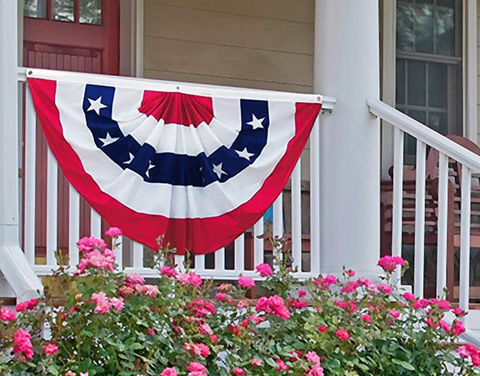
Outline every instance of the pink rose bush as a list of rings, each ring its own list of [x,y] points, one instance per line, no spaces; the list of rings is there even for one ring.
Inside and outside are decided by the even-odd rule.
[[[322,275],[300,284],[293,276],[289,252],[276,248],[273,264],[261,264],[232,283],[215,284],[191,270],[188,263],[180,271],[174,263],[171,248],[163,248],[155,255],[152,266],[159,270],[155,281],[136,274],[124,275],[115,264],[115,240],[122,232],[114,227],[105,233],[112,238],[113,250],[101,239],[83,238],[77,244],[80,254],[79,270],[72,275],[61,265],[51,278],[57,295],[48,287],[42,297],[19,303],[15,310],[0,306],[0,375],[13,376],[55,375],[62,376],[230,376],[234,375],[337,376],[474,375],[480,372],[480,351],[471,344],[457,345],[458,338],[466,331],[461,320],[467,313],[442,298],[432,299],[421,298],[400,290],[389,281],[397,268],[407,269],[408,265],[401,259],[388,256],[377,262],[384,274],[376,281],[357,276],[354,271],[345,269],[343,275]],[[267,293],[254,300],[247,299],[246,294],[254,287]],[[46,336],[45,325],[50,328]]]

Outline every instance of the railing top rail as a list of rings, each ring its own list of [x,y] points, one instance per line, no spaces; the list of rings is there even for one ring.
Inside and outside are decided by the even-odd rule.
[[[367,102],[371,113],[386,121],[392,125],[398,128],[437,150],[452,158],[476,172],[480,172],[480,156],[474,153],[453,141],[399,111],[383,102],[379,100],[368,100]]]
[[[264,90],[201,84],[157,80],[118,76],[100,75],[87,73],[59,71],[42,69],[24,68],[18,68],[18,81],[22,82],[26,81],[26,77],[55,78],[61,77],[63,79],[69,81],[84,81],[92,77],[100,78],[106,84],[121,84],[127,87],[155,90],[176,91],[197,95],[207,95],[209,96],[214,94],[229,97],[238,97],[240,94],[252,99],[266,99],[284,101],[292,101],[310,103],[322,103],[322,109],[332,111],[336,102],[335,98],[317,94],[306,94]]]

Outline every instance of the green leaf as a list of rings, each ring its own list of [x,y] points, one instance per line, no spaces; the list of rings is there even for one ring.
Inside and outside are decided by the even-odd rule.
[[[47,368],[49,372],[50,373],[55,376],[59,374],[58,367],[55,365],[51,365]]]
[[[83,371],[88,371],[91,367],[91,363],[92,365],[91,359],[87,358],[86,359],[82,361],[80,365],[80,369]]]
[[[408,362],[397,359],[393,359],[392,361],[393,363],[401,366],[405,369],[411,371],[415,371],[415,367],[414,367],[409,363]]]

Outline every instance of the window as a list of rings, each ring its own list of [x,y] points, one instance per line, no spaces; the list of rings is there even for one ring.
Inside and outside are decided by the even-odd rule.
[[[396,107],[403,112],[443,134],[462,134],[462,103],[461,76],[462,72],[461,19],[461,1],[449,0],[398,0],[397,7],[397,50],[396,73]],[[407,140],[407,154],[414,154],[415,145],[411,140]]]
[[[38,18],[66,22],[95,25],[102,25],[102,0],[24,0],[24,17]]]

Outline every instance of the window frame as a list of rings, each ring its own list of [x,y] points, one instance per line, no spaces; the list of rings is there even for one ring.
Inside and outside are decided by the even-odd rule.
[[[463,52],[463,16],[464,8],[462,2],[455,0],[455,28],[454,32],[455,50],[455,56],[400,50],[395,47],[395,57],[394,61],[396,65],[397,59],[402,59],[408,61],[418,61],[422,62],[443,64],[447,66],[447,134],[464,135],[463,114],[463,63],[464,59]],[[398,0],[395,5],[395,20],[397,15],[398,3],[402,3],[409,4],[409,2]],[[396,108],[415,107],[407,105],[397,105],[397,97],[394,104]],[[394,36],[396,40],[399,31],[397,28]],[[396,91],[398,83],[396,81],[394,90]],[[424,107],[428,108],[428,104]],[[436,0],[433,3],[436,5]]]
[[[44,20],[55,22],[69,23],[73,24],[77,24],[91,26],[103,26],[104,22],[105,4],[107,0],[102,0],[101,9],[101,14],[100,23],[97,24],[93,23],[86,23],[80,22],[80,0],[74,0],[74,21],[59,20],[54,18],[53,10],[54,4],[53,5],[54,0],[46,0],[46,15],[44,18],[38,17],[32,17],[24,14],[23,16],[26,18]]]

